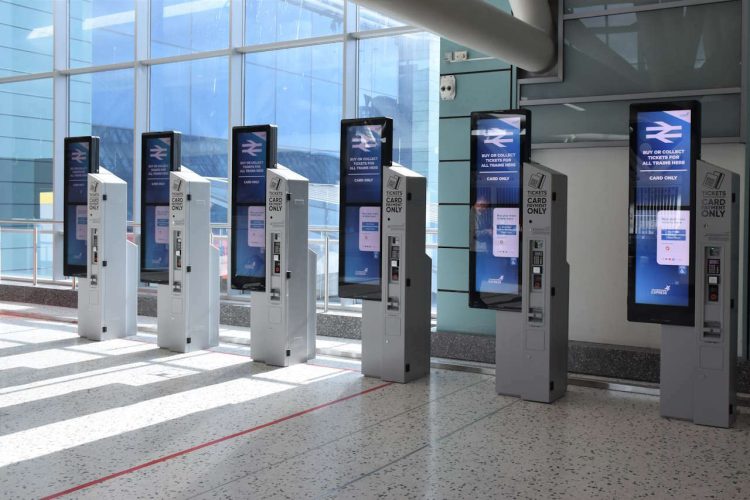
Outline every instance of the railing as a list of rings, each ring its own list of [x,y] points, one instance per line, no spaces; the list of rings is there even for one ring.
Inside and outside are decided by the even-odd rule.
[[[76,279],[56,276],[54,272],[55,245],[62,246],[63,222],[54,220],[18,219],[0,220],[0,279],[4,280],[30,283],[35,286],[40,284],[76,287]],[[332,310],[361,311],[361,301],[338,298],[338,228],[329,226],[309,226],[309,246],[318,256],[316,287],[318,308],[325,312]],[[220,284],[223,300],[249,300],[249,296],[231,289],[229,282],[229,269],[228,254],[230,225],[225,223],[216,223],[212,226],[212,243],[220,248]],[[432,308],[435,313],[437,253],[437,229],[427,229],[427,252],[432,259]],[[137,242],[139,235],[139,224],[128,223],[129,239]],[[60,240],[55,244],[55,235]]]

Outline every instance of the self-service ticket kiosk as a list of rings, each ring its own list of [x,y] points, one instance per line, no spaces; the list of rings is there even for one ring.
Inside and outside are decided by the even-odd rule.
[[[65,155],[66,201],[84,200],[86,211],[81,215],[78,204],[71,205],[76,212],[76,241],[84,240],[85,274],[79,278],[78,303],[78,332],[80,336],[94,340],[107,340],[136,334],[137,324],[136,319],[138,262],[137,245],[127,240],[127,183],[99,166],[99,137],[90,137],[65,138]],[[75,249],[75,245],[70,245],[65,253]],[[73,259],[65,261],[71,265]]]
[[[567,388],[568,308],[569,267],[566,258],[567,176],[530,161],[531,117],[527,110],[511,110],[499,112],[477,112],[472,114],[471,143],[471,191],[472,219],[470,227],[470,307],[496,309],[496,390],[498,394],[518,396],[526,400],[550,403],[563,396]]]
[[[181,135],[177,132],[156,132],[142,134],[142,184],[141,281],[158,284],[157,299],[157,343],[160,347],[179,352],[188,352],[218,345],[219,301],[218,276],[218,249],[211,244],[210,210],[211,202],[209,181],[181,165]]]
[[[170,171],[169,273],[169,282],[165,285],[159,285],[157,308],[157,342],[160,347],[179,352],[190,352],[218,345],[219,307],[219,251],[211,242],[210,209],[210,182],[183,166],[179,171]]]
[[[392,120],[385,118],[342,120],[341,175],[341,193],[339,283],[339,297],[363,299],[362,330],[362,371],[365,375],[402,383],[417,379],[430,373],[430,304],[431,260],[425,253],[426,178],[411,170],[392,162]]]
[[[735,382],[738,323],[737,297],[738,289],[739,178],[735,173],[700,160],[700,103],[696,101],[631,105],[630,114],[630,197],[628,321],[662,323],[661,346],[660,404],[662,416],[690,420],[697,424],[724,427],[730,427],[735,420],[736,396]]]
[[[256,126],[234,127],[233,132],[233,164],[232,284],[233,288],[251,292],[251,354],[254,360],[277,366],[287,366],[315,358],[316,314],[315,282],[317,255],[308,249],[308,179],[277,163],[276,127],[269,125]]]

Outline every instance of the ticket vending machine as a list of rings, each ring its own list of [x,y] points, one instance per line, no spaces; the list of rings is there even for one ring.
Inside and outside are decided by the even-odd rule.
[[[127,239],[127,184],[116,176],[99,166],[99,137],[77,137],[65,139],[65,170],[71,191],[69,200],[86,199],[85,212],[76,216],[76,239],[85,241],[84,257],[86,262],[86,273],[79,279],[78,302],[78,333],[82,337],[94,340],[107,340],[136,334],[137,324],[136,318],[138,261],[137,246]],[[83,180],[77,174],[84,171],[89,172]],[[80,192],[80,187],[84,188],[83,199]],[[67,251],[74,249],[71,244]]]
[[[341,175],[341,203],[343,208],[340,219],[339,297],[363,299],[362,330],[362,374],[390,381],[405,383],[430,374],[430,326],[431,260],[425,253],[426,178],[409,169],[392,162],[392,120],[385,118],[342,120]]]
[[[219,345],[219,249],[211,244],[210,207],[210,182],[183,166],[179,171],[170,171],[169,240],[169,278],[167,284],[159,285],[157,303],[157,342],[159,347],[178,352],[189,352]]]
[[[317,255],[308,249],[308,180],[304,177],[278,164],[277,168],[267,170],[267,201],[265,245],[267,258],[265,263],[266,277],[266,289],[262,292],[251,292],[251,354],[254,360],[277,366],[287,366],[304,362],[315,357],[316,316],[315,277]]]
[[[736,411],[736,391],[735,384],[738,324],[739,178],[732,172],[700,160],[700,103],[695,101],[631,105],[630,113],[630,201],[628,320],[662,324],[661,345],[660,406],[661,416],[689,420],[701,425],[728,427],[734,422]]]
[[[567,177],[555,171],[530,161],[531,115],[526,109],[509,111],[472,113],[471,144],[471,195],[472,217],[470,228],[470,307],[496,310],[496,390],[498,394],[517,396],[525,400],[549,403],[563,396],[567,388],[568,310],[569,267],[566,256],[567,234]]]
[[[315,284],[317,257],[308,247],[308,180],[277,163],[277,127],[272,125],[233,127],[232,160],[232,204],[233,208],[231,258],[231,287],[251,294],[251,354],[254,360],[277,366],[288,366],[315,358],[316,314]]]

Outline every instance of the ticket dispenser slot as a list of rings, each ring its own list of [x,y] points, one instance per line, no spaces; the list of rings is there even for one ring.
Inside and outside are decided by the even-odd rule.
[[[270,291],[270,300],[279,302],[281,299],[281,290],[279,286],[274,286],[275,279],[282,275],[282,267],[281,248],[280,233],[272,233],[272,263],[271,261],[272,268],[271,272],[272,276],[272,285]]]
[[[90,279],[90,283],[89,283],[91,287],[96,287],[98,283],[98,275],[94,272],[95,270],[94,266],[98,266],[99,260],[99,239],[98,228],[91,228],[90,235],[91,258]]]
[[[173,266],[175,271],[172,289],[173,293],[181,293],[182,289],[182,281],[177,271],[181,271],[183,266],[183,234],[181,230],[173,230],[173,253],[174,251]]]
[[[718,246],[707,246],[704,253],[705,257],[704,298],[704,317],[702,333],[702,339],[707,342],[720,342],[722,337],[721,310],[722,295],[721,290],[722,278],[721,274],[722,264],[722,248]]]
[[[400,239],[396,236],[388,236],[388,250],[389,268],[388,278],[390,284],[398,284],[400,280],[400,262],[401,244]],[[389,288],[389,294],[387,302],[387,309],[390,311],[398,311],[400,307],[399,297],[390,294],[390,286]]]
[[[543,301],[544,287],[544,269],[545,265],[544,252],[544,240],[531,240],[529,243],[529,274],[530,278],[528,318],[529,323],[533,325],[539,325],[543,323],[544,317]]]

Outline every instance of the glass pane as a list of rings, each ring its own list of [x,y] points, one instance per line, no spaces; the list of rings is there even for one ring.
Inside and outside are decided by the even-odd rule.
[[[739,87],[741,83],[741,48],[742,20],[741,1],[722,3],[565,21],[565,81],[558,83],[523,85],[521,89],[522,99],[535,99],[705,89]]]
[[[628,141],[629,101],[619,102],[608,102],[531,106],[527,107],[533,112],[533,125],[532,136],[534,144],[612,141]],[[708,96],[699,99],[702,103],[702,134],[704,138],[740,137],[740,118],[741,110],[739,94],[730,95]]]
[[[315,226],[337,226],[338,218],[340,123],[342,108],[342,45],[337,43],[250,54],[246,56],[246,75],[245,124],[274,123],[278,125],[278,157],[280,163],[310,179],[310,200],[309,223]]]
[[[620,0],[564,0],[564,14],[580,14],[600,11],[604,10],[623,9],[631,8],[644,5],[669,3],[675,0],[641,0],[628,2]]]
[[[52,183],[52,141],[53,127],[52,82],[50,78],[23,82],[0,84],[0,213],[0,219],[21,218],[45,218],[52,219],[51,199]]]
[[[25,219],[53,219],[52,202],[53,107],[52,102],[53,87],[51,78],[24,82],[0,84],[0,219],[20,218]],[[16,276],[31,277],[33,266],[33,225],[3,225],[0,229],[0,272],[5,276]],[[51,254],[47,244],[47,251],[39,253],[38,260],[46,275],[51,264]],[[49,243],[51,236],[39,234],[39,241]]]
[[[439,96],[438,88],[439,78],[439,38],[431,34],[421,33],[361,40],[359,44],[359,104],[358,113],[359,117],[378,116],[388,116],[394,118],[394,161],[406,166],[427,177],[428,181],[428,200],[427,227],[437,227],[437,187]]]
[[[52,71],[53,65],[53,4],[52,0],[37,0],[33,2],[23,2],[0,0],[0,77]]]
[[[132,60],[134,56],[134,22],[135,16],[133,0],[70,0],[69,7],[69,13],[70,19],[69,30],[70,43],[69,47],[70,67],[80,67],[110,64]]]
[[[322,36],[339,34],[343,33],[343,0],[247,0],[246,9],[246,28],[245,45],[260,44]]]
[[[229,46],[229,0],[151,0],[151,58],[157,58],[204,51],[223,49]]]
[[[387,17],[375,11],[362,7],[358,7],[357,16],[357,30],[362,31],[388,28],[392,27],[405,26],[403,22]]]
[[[150,131],[175,130],[182,132],[182,163],[195,172],[208,178],[211,182],[211,222],[223,223],[227,221],[228,125],[228,59],[223,57],[167,64],[155,65],[151,69],[150,112]]]
[[[134,114],[134,74],[132,69],[120,70],[70,76],[69,115],[69,132],[70,136],[89,135],[100,136],[100,164],[128,184],[128,220],[133,220],[132,205],[133,194]]]

